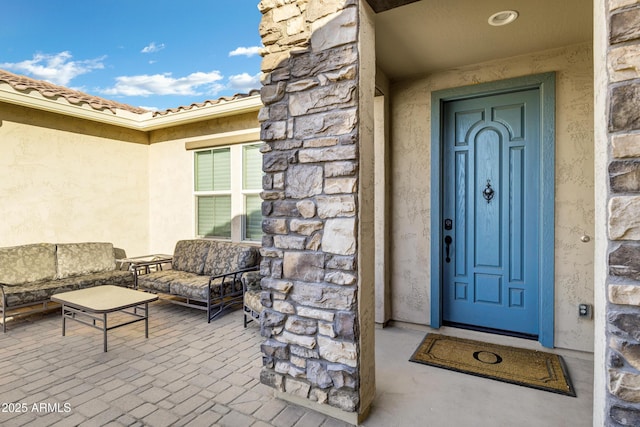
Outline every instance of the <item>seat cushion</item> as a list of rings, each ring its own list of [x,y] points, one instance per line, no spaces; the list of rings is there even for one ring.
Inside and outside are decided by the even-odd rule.
[[[66,283],[61,280],[49,280],[14,286],[4,288],[7,308],[48,301],[53,294],[58,293],[71,291],[79,289],[78,285],[71,283]]]
[[[15,285],[42,281],[53,280],[56,275],[56,247],[54,244],[42,243],[10,247],[6,247],[0,248],[0,283]]]
[[[201,301],[207,301],[209,276],[194,276],[180,280],[176,280],[170,284],[170,294]],[[224,296],[237,296],[242,295],[242,284],[240,280],[232,281],[233,277],[227,277],[224,286]],[[212,299],[220,298],[223,284],[223,278],[217,278],[212,282],[211,295]]]
[[[184,277],[183,279],[172,282],[170,286],[170,294],[182,297],[203,301],[207,301],[207,294],[209,278],[208,276],[200,275],[192,275],[189,277]]]
[[[244,306],[257,313],[261,313],[264,307],[261,302],[261,291],[256,290],[253,290],[245,292],[244,297]]]
[[[9,286],[4,288],[8,308],[26,304],[36,303],[48,301],[53,294],[71,291],[95,286],[106,285],[133,286],[133,276],[130,272],[114,270],[115,271],[101,272],[61,279],[49,280],[13,286]]]
[[[162,293],[170,293],[170,284],[174,281],[184,280],[192,276],[196,276],[194,274],[178,270],[162,270],[138,276],[138,287],[144,289]]]
[[[130,271],[114,270],[110,271],[105,271],[87,274],[80,276],[75,276],[58,280],[60,282],[64,284],[70,284],[79,289],[83,289],[89,287],[107,285],[113,285],[133,288],[134,284],[134,279],[133,275]]]

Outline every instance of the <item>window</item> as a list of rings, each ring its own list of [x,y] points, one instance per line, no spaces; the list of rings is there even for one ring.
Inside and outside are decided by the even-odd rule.
[[[201,237],[221,238],[220,239],[260,241],[262,236],[262,221],[260,192],[262,188],[262,156],[259,150],[260,144],[249,144],[203,150],[194,152],[194,187],[196,215],[196,236]]]

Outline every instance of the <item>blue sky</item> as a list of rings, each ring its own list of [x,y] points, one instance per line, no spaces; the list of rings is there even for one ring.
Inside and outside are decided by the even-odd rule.
[[[0,68],[14,73],[28,76],[135,106],[160,110],[236,94],[260,88],[260,57],[258,53],[261,43],[258,31],[261,15],[257,8],[258,0],[0,0],[2,11],[0,15]]]

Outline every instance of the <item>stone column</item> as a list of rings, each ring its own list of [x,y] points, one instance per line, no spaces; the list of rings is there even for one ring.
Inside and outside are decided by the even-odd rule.
[[[636,0],[606,0],[605,18],[608,22],[607,46],[603,48],[608,68],[606,104],[607,112],[607,127],[606,136],[608,144],[608,185],[607,194],[596,194],[597,199],[607,203],[607,251],[606,294],[607,300],[604,313],[606,348],[604,352],[604,368],[596,365],[596,369],[605,369],[606,393],[596,391],[596,395],[605,395],[604,425],[640,426],[640,132],[640,38],[640,3]],[[595,406],[603,403],[595,401]]]
[[[375,390],[373,340],[373,143],[372,118],[375,70],[372,25],[368,7],[355,0],[262,0],[258,6],[263,15],[260,32],[264,46],[262,68],[264,76],[261,94],[264,107],[260,112],[261,138],[266,143],[263,150],[263,193],[262,298],[265,309],[261,318],[263,364],[261,382],[275,388],[277,396],[355,424],[366,416]]]

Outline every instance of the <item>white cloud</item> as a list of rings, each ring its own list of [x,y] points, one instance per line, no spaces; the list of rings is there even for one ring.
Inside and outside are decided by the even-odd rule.
[[[193,73],[185,77],[175,78],[169,73],[150,75],[124,76],[117,77],[115,86],[101,91],[105,95],[141,96],[162,95],[214,95],[224,88],[223,84],[217,83],[224,78],[219,71],[213,71],[208,73],[200,72]]]
[[[247,93],[253,89],[261,89],[261,84],[260,79],[261,73],[252,76],[247,73],[241,73],[243,74],[234,75],[230,76],[228,80],[228,88],[232,89],[238,93]]]
[[[162,43],[157,45],[156,44],[155,42],[151,42],[148,46],[144,47],[141,51],[141,53],[154,53],[164,49],[165,47],[166,46]]]
[[[229,53],[229,56],[238,56],[243,55],[249,57],[251,57],[259,54],[261,47],[257,46],[253,46],[251,47],[239,47]]]
[[[55,84],[67,86],[71,80],[80,75],[85,74],[97,69],[104,69],[103,61],[106,56],[88,60],[73,61],[71,53],[66,51],[55,54],[34,54],[32,59],[14,63],[0,63],[0,68],[18,72],[31,76],[37,79],[45,80]]]

